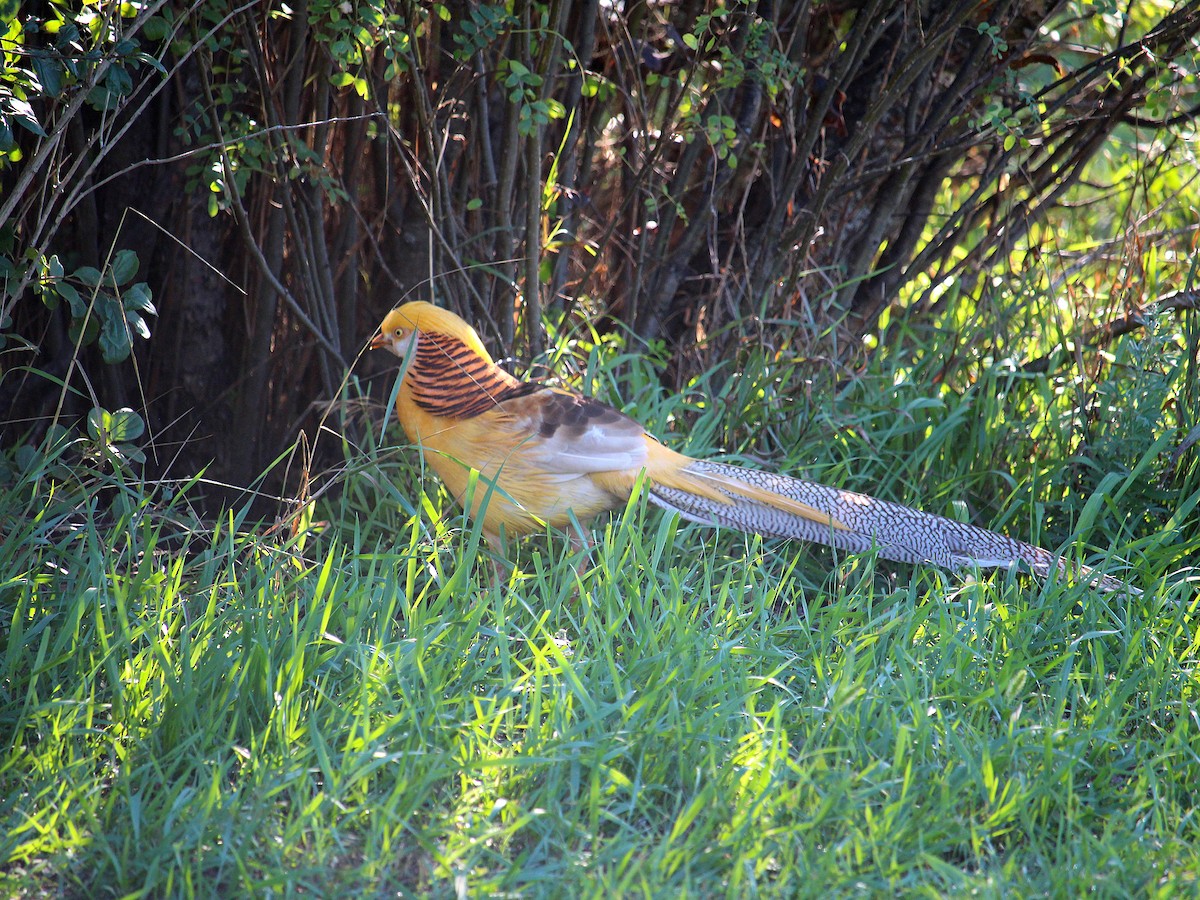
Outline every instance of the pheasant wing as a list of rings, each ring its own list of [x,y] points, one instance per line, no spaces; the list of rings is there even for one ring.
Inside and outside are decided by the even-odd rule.
[[[513,417],[514,426],[530,436],[521,445],[521,454],[528,465],[535,466],[544,472],[569,478],[605,472],[639,472],[646,464],[647,452],[645,431],[639,423],[603,402],[557,389],[547,388],[535,393],[507,401],[501,405],[504,412]]]

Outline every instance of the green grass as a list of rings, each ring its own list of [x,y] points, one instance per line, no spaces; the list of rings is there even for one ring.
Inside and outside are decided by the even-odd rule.
[[[0,726],[8,739],[0,767],[0,892],[21,896],[608,896],[1167,895],[1200,891],[1200,748],[1195,577],[1197,473],[1162,452],[1186,411],[1146,390],[1144,429],[1085,428],[1052,380],[1011,383],[1001,363],[984,363],[958,386],[929,393],[927,361],[862,373],[839,394],[787,407],[778,391],[797,375],[775,360],[666,398],[634,359],[625,378],[605,383],[604,347],[575,361],[674,444],[699,452],[719,442],[744,455],[785,452],[769,464],[987,523],[1077,553],[1146,587],[1143,596],[1100,595],[1080,585],[1034,583],[1016,572],[971,579],[680,524],[639,502],[600,527],[587,564],[559,536],[526,542],[503,580],[474,533],[422,476],[410,450],[350,454],[353,465],[318,511],[327,527],[298,541],[232,516],[203,527],[188,514],[189,488],[167,496],[69,450],[13,456],[0,503],[5,540],[0,548]],[[1145,372],[1164,373],[1166,395],[1183,396],[1169,341]]]

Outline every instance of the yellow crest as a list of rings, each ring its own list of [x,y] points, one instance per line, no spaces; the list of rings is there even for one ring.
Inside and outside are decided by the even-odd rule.
[[[454,338],[460,341],[488,362],[493,362],[477,333],[467,322],[452,312],[424,301],[412,301],[404,304],[388,313],[381,325],[381,332],[385,337],[400,328],[427,334],[439,334]]]

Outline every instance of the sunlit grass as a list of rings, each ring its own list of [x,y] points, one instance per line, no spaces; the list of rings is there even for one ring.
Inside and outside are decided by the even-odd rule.
[[[476,533],[423,476],[411,451],[376,451],[354,464],[319,513],[327,528],[301,543],[230,517],[201,530],[184,514],[185,495],[145,494],[134,481],[98,471],[48,490],[50,459],[29,454],[10,475],[0,514],[13,536],[0,547],[5,638],[0,657],[0,720],[12,740],[0,768],[2,886],[11,894],[185,896],[384,894],[568,896],[711,895],[1180,893],[1195,890],[1200,738],[1192,712],[1197,692],[1195,475],[1176,471],[1173,492],[1165,491],[1161,442],[1173,426],[1146,403],[1147,427],[1089,440],[1087,453],[1109,467],[1091,480],[1072,473],[1079,435],[1031,435],[1021,409],[1051,420],[1070,402],[1045,379],[1012,384],[999,366],[982,371],[968,388],[927,392],[920,361],[903,380],[887,369],[864,372],[827,407],[821,398],[756,432],[782,373],[775,363],[668,398],[637,365],[610,385],[669,441],[697,453],[718,443],[752,456],[777,447],[770,465],[993,525],[1082,555],[1146,588],[1144,596],[1100,595],[1081,585],[1038,584],[1015,572],[970,578],[689,526],[647,509],[641,500],[597,528],[597,543],[585,559],[559,536],[528,541],[499,575]],[[579,358],[581,368],[618,373],[599,356]],[[1177,391],[1181,371],[1166,365],[1167,392]]]
[[[885,347],[852,372],[804,356],[804,341],[739,345],[737,357],[672,392],[661,389],[654,360],[574,329],[549,362],[591,393],[623,407],[673,447],[700,456],[718,453],[989,526],[1077,557],[1144,589],[1143,595],[1099,594],[1080,584],[1038,583],[1017,572],[950,574],[682,524],[633,498],[627,511],[595,524],[595,546],[581,554],[561,534],[532,539],[498,562],[393,432],[346,438],[347,466],[317,507],[313,534],[247,521],[243,509],[201,524],[188,508],[190,489],[149,488],[76,443],[15,452],[0,471],[0,724],[0,893],[22,896],[502,896],[1187,895],[1200,889],[1197,583],[1199,481],[1194,321],[1162,316],[1128,339],[1036,373],[1020,368],[1081,327],[1078,312],[1051,289],[1062,268],[1020,256],[1000,298],[955,298],[940,316],[888,322]],[[1146,258],[1140,270],[1157,286],[1184,270]]]

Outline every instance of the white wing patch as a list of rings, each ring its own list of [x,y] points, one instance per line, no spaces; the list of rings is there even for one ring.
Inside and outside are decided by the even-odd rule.
[[[512,416],[515,430],[531,435],[522,443],[520,452],[527,464],[547,475],[562,476],[562,480],[603,472],[639,470],[645,466],[648,454],[645,431],[639,423],[600,401],[550,389],[501,403],[504,412]]]
[[[533,437],[526,446],[527,456],[547,472],[568,475],[575,475],[622,470],[640,470],[646,464],[647,452],[644,432],[639,426],[636,432],[609,424],[588,425],[579,431],[572,429],[560,429],[550,437]]]

